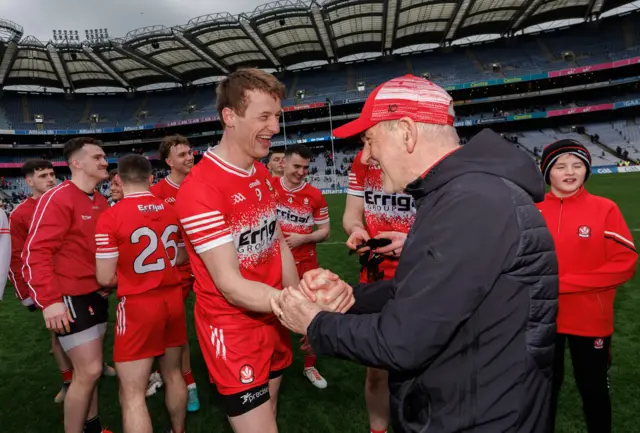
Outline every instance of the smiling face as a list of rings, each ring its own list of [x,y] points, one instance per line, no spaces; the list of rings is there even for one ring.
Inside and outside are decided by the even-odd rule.
[[[282,109],[280,99],[266,92],[255,90],[245,91],[246,108],[243,114],[237,112],[231,108],[224,108],[223,113],[225,123],[228,127],[225,131],[243,150],[245,154],[255,159],[265,158],[269,153],[272,137],[280,132],[279,120]]]
[[[566,153],[559,157],[551,169],[549,174],[549,178],[551,186],[551,191],[558,197],[569,197],[576,193],[584,184],[587,168],[584,162],[579,158],[572,154]]]
[[[108,178],[108,174],[107,170],[108,164],[105,158],[105,153],[100,146],[93,144],[85,144],[71,159],[71,165],[76,169],[83,171],[87,177],[94,179],[98,183]]]
[[[301,184],[305,179],[308,175],[309,172],[310,160],[304,158],[300,155],[296,154],[292,154],[284,159],[284,175],[288,182],[296,186]]]
[[[180,143],[175,145],[170,148],[168,157],[164,160],[172,170],[185,176],[190,172],[194,164],[194,156],[191,147],[187,144]]]
[[[382,173],[383,187],[384,193],[399,193],[403,192],[407,184],[413,180],[409,171],[406,169],[411,162],[412,155],[408,151],[403,139],[404,133],[403,128],[397,125],[392,127],[387,126],[383,121],[365,131],[362,135],[362,140],[364,144],[362,156],[362,163],[366,165],[370,163],[379,164]]]

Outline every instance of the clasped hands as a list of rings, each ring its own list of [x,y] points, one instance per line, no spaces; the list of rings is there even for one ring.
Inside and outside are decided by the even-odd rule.
[[[350,309],[355,302],[352,287],[340,279],[336,274],[324,269],[317,269],[306,272],[303,276],[297,288],[290,287],[286,288],[270,299],[271,307],[274,313],[283,325],[290,330],[299,334],[306,335],[309,324],[319,312],[324,311],[344,313]]]

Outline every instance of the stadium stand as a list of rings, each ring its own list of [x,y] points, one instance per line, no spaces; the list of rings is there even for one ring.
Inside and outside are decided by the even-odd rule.
[[[332,28],[331,38],[303,19],[288,30],[271,12],[283,4],[273,4],[248,15],[257,30],[258,41],[233,17],[222,14],[196,18],[184,26],[173,28],[148,28],[131,31],[125,38],[77,44],[41,42],[30,36],[23,39],[20,26],[5,21],[0,40],[0,86],[5,89],[0,94],[0,146],[16,149],[0,153],[0,162],[16,169],[19,163],[38,155],[62,165],[60,150],[26,151],[30,146],[60,147],[74,132],[54,133],[50,131],[70,130],[82,134],[102,133],[110,163],[126,152],[143,153],[153,161],[159,176],[165,169],[158,166],[157,144],[162,134],[178,132],[188,135],[199,152],[214,144],[220,133],[212,83],[196,84],[199,79],[223,74],[240,66],[276,67],[275,75],[286,85],[285,114],[281,134],[273,139],[274,146],[298,142],[313,143],[314,156],[309,180],[321,189],[334,190],[346,187],[346,178],[356,150],[351,141],[336,141],[334,152],[330,134],[331,122],[343,122],[356,114],[367,95],[382,81],[407,73],[425,76],[451,91],[456,101],[456,123],[463,142],[485,124],[495,129],[536,159],[546,143],[568,137],[584,143],[593,155],[593,167],[610,167],[640,160],[640,119],[626,107],[640,106],[640,52],[640,27],[636,25],[639,13],[587,22],[558,30],[510,37],[458,46],[445,43],[432,50],[400,55],[384,50],[382,57],[334,63],[336,57],[378,50],[384,36],[384,28],[358,29],[356,25],[364,12],[359,5],[343,7],[357,18],[329,16],[326,25]],[[521,29],[543,21],[534,13],[502,9],[504,21],[496,17],[493,2],[477,2],[472,11],[448,12],[452,31],[462,37],[498,30],[499,21]],[[429,2],[398,1],[400,23],[396,23],[396,48],[439,41],[418,20],[434,20]],[[11,204],[25,197],[28,190],[16,171],[3,176],[0,191]],[[288,2],[286,11],[315,19],[315,5]],[[6,88],[33,83],[33,76],[41,86],[40,92],[10,90]],[[624,116],[578,114],[595,110],[626,109]],[[563,11],[539,5],[545,18],[562,18]],[[136,90],[166,82],[181,83],[175,89]],[[601,13],[621,4],[615,0],[598,2]],[[324,66],[306,67],[303,62],[326,58],[331,62]],[[355,35],[376,35],[378,48]],[[236,45],[217,42],[227,30]],[[334,2],[325,12],[334,13],[343,6]],[[303,69],[287,70],[291,64],[302,64]],[[461,13],[463,24],[455,23],[455,14]],[[98,86],[113,90],[91,93]],[[380,10],[397,6],[384,3]],[[221,29],[230,22],[234,30]],[[99,190],[108,194],[106,183]],[[283,36],[277,41],[271,37],[276,34]],[[438,33],[447,30],[436,25]]]

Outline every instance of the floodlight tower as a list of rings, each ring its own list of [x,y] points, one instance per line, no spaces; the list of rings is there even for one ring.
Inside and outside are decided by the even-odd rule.
[[[79,35],[78,30],[53,30],[53,40],[58,43],[79,43]]]
[[[103,42],[109,40],[109,34],[108,29],[104,28],[99,28],[95,29],[85,29],[85,39],[89,41],[94,43]]]

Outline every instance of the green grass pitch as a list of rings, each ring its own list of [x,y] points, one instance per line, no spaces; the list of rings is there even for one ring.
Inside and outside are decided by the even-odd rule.
[[[13,296],[11,287],[7,287],[5,301],[0,304],[0,433],[62,432],[62,407],[52,402],[62,383],[53,358],[49,353],[50,341],[40,313],[29,313]],[[293,365],[285,374],[280,396],[278,422],[282,433],[329,432],[368,433],[368,424],[363,395],[365,367],[338,360],[319,358],[317,366],[330,385],[324,390],[315,389],[302,375],[302,358],[297,348],[298,336],[293,336],[296,351]],[[640,275],[619,290],[616,299],[616,329],[613,341],[613,363],[610,371],[613,407],[614,431],[618,433],[637,433],[640,429],[637,413],[640,399],[640,370],[636,368],[640,349]],[[195,336],[192,320],[189,312],[189,330],[193,371],[199,388],[201,411],[187,416],[187,433],[231,432],[213,387],[208,384],[208,378]],[[618,203],[636,239],[636,245],[640,243],[640,173],[592,176],[588,184],[590,192],[610,197]],[[348,281],[355,281],[358,267],[356,257],[348,256],[341,221],[345,200],[345,195],[327,196],[332,220],[331,240],[317,247],[321,266],[332,270]],[[579,398],[571,376],[570,359],[567,355],[567,375],[560,405],[557,431],[563,433],[577,433],[585,431]],[[103,424],[117,433],[122,433],[116,378],[103,378],[100,383],[100,413]],[[163,405],[163,390],[147,400],[155,431],[162,431],[168,424]],[[113,342],[113,327],[111,322],[105,346],[105,359],[110,362]],[[189,302],[189,311],[193,305],[193,296]],[[112,322],[116,314],[111,309]]]

